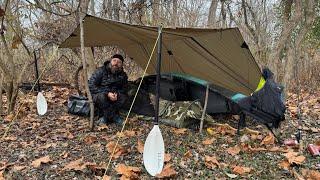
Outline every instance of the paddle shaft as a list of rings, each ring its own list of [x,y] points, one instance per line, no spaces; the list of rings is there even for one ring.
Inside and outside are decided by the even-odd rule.
[[[160,89],[160,79],[161,65],[161,61],[162,43],[162,26],[159,26],[158,28],[159,38],[158,42],[157,63],[157,67],[156,72],[157,70],[156,83],[156,93],[155,110],[155,125],[158,125],[159,119],[159,107]]]
[[[35,68],[36,78],[37,84],[38,88],[37,86],[38,92],[40,92],[40,85],[39,81],[41,80],[38,80],[39,76],[38,67],[38,60],[36,54],[36,50],[34,50],[34,54],[35,64]]]

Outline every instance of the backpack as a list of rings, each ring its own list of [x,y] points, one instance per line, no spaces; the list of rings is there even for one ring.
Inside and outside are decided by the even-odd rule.
[[[88,98],[84,96],[76,95],[71,95],[68,100],[68,104],[67,105],[68,109],[68,113],[71,114],[82,116],[89,116],[90,114],[90,106],[88,100]]]

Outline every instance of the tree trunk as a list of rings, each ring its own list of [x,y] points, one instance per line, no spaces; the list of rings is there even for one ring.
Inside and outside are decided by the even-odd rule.
[[[94,0],[90,0],[90,4],[91,2],[90,6],[90,10],[93,16],[97,15],[96,14],[95,11],[95,1]]]
[[[302,2],[297,0],[295,4],[294,15],[294,16],[290,21],[290,17],[292,13],[292,0],[284,0],[285,5],[284,6],[283,13],[284,13],[282,30],[277,44],[276,45],[272,54],[271,53],[271,58],[269,58],[268,66],[269,64],[269,66],[274,72],[278,80],[279,77],[277,77],[278,75],[281,63],[281,58],[280,56],[283,52],[284,48],[290,37],[291,33],[296,26],[297,23],[301,17],[302,9]]]
[[[145,4],[146,0],[139,0],[138,5],[138,22],[136,23],[141,24],[143,24],[141,25],[145,24],[146,21],[145,16]]]
[[[286,68],[284,78],[284,83],[288,85],[287,86],[288,90],[290,87],[290,81],[293,76],[294,69],[298,68],[297,65],[301,55],[301,49],[300,49],[303,42],[315,19],[315,7],[314,0],[306,0],[306,5],[304,10],[305,14],[305,22],[301,22],[301,27],[302,27],[296,37],[294,45],[289,49],[288,54],[288,58],[285,67]],[[299,70],[295,71],[299,73]],[[298,77],[297,77],[295,78],[300,78]]]
[[[3,89],[3,85],[4,77],[1,73],[0,76],[1,74],[0,81],[0,115],[4,114],[3,113],[3,95],[2,97]]]
[[[157,24],[158,26],[159,14],[159,6],[160,0],[153,0],[152,5],[152,25],[156,26]]]
[[[216,26],[216,12],[218,4],[218,0],[212,0],[211,3],[209,11],[208,19],[207,24],[208,27],[213,28]]]
[[[87,65],[85,55],[84,38],[84,30],[83,25],[82,18],[79,19],[80,25],[80,31],[81,55],[84,73],[85,79],[88,79],[87,74]],[[87,95],[90,105],[90,129],[93,130],[94,126],[94,106],[91,94],[89,88],[88,81],[85,81],[85,87]],[[81,10],[80,8],[80,12],[81,14]]]
[[[102,5],[101,17],[105,17],[107,14],[107,2],[106,1],[108,0],[103,0]]]
[[[119,21],[120,16],[119,12],[120,14],[120,7],[119,0],[113,0],[113,12],[114,18],[113,19],[117,21]]]
[[[112,14],[113,9],[112,4],[112,0],[107,0],[107,11],[108,17],[109,19],[113,19]]]
[[[87,75],[88,79],[90,78],[93,73],[96,69],[96,65],[95,63],[94,56],[93,52],[91,48],[85,48],[85,55],[87,56],[85,56],[88,67],[87,68]]]
[[[172,3],[172,8],[173,10],[171,20],[171,26],[176,27],[177,25],[177,0],[173,0]]]
[[[221,2],[221,18],[222,16],[221,26],[222,28],[226,28],[226,15],[225,4],[225,0],[220,0]]]

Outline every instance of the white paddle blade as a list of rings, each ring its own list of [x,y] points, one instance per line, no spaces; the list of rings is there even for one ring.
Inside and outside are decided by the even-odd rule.
[[[44,115],[47,111],[47,102],[45,98],[41,92],[39,92],[37,96],[37,111],[39,115]]]
[[[153,129],[152,129],[147,138],[144,145],[143,159],[144,165],[147,171],[150,175],[154,176],[158,174],[162,171],[164,163],[164,153],[165,155],[164,143],[162,135],[158,125],[154,125]]]

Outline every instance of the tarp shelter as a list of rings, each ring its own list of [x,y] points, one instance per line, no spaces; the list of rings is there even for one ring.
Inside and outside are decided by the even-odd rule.
[[[261,76],[261,72],[238,28],[216,29],[184,28],[163,28],[163,39],[162,62],[161,73],[167,73],[172,72],[185,73],[204,80],[232,91],[248,95],[255,91],[259,83]],[[158,35],[157,27],[144,26],[127,24],[86,15],[84,19],[84,43],[86,47],[94,47],[116,45],[123,49],[128,55],[133,60],[143,68],[146,66],[148,60]],[[74,31],[60,46],[65,48],[80,47],[80,27],[77,27]],[[149,67],[147,72],[154,75],[156,71],[156,54],[152,58],[151,67]]]

